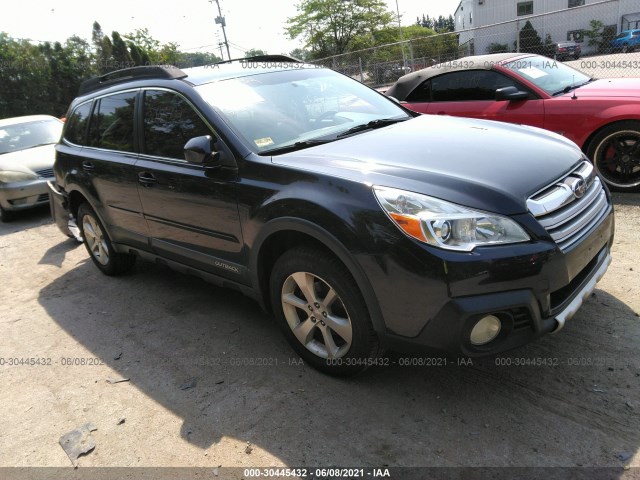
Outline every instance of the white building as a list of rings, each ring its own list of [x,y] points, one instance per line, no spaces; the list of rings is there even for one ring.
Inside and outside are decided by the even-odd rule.
[[[591,30],[590,20],[599,20],[615,34],[627,29],[640,28],[640,2],[635,0],[478,0],[461,0],[455,14],[456,31],[460,33],[460,44],[466,46],[470,54],[487,54],[492,44],[507,45],[507,51],[517,51],[519,46],[517,41],[519,32],[528,20],[534,26],[543,43],[548,36],[554,42],[571,40],[581,43],[583,53],[588,53],[596,48],[588,46],[588,39],[583,35],[583,30]]]

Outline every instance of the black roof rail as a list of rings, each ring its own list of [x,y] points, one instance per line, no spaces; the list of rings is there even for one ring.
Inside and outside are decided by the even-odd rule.
[[[154,65],[152,66],[139,66],[115,71],[99,76],[88,79],[81,84],[79,90],[79,95],[83,95],[98,90],[127,81],[139,79],[179,79],[186,78],[187,74],[178,68],[170,65]]]
[[[234,62],[276,62],[299,63],[305,63],[301,60],[290,56],[279,54],[269,54],[265,55],[258,55],[249,57],[232,59],[224,61],[216,62],[216,65],[220,64],[224,64]]]

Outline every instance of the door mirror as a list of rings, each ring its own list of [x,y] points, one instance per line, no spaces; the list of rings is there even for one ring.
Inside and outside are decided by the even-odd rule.
[[[508,86],[496,90],[495,95],[496,102],[497,101],[505,100],[510,101],[524,100],[529,98],[528,92],[520,91],[514,86]]]
[[[208,135],[191,138],[184,146],[184,155],[187,162],[194,164],[205,166],[216,166],[219,160],[219,152],[215,151],[213,137]]]

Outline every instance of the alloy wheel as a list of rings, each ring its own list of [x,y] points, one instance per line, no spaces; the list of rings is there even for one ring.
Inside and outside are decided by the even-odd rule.
[[[107,265],[109,261],[109,251],[105,236],[102,230],[94,218],[90,215],[85,215],[83,219],[83,228],[85,240],[93,257],[102,265]]]
[[[634,187],[640,185],[640,132],[633,130],[624,130],[613,133],[602,140],[595,150],[593,161],[598,171],[610,185],[617,187],[626,188]]]
[[[285,318],[291,330],[300,343],[316,356],[326,359],[341,358],[348,352],[352,342],[353,332],[351,320],[343,302],[335,290],[323,279],[311,273],[305,272],[297,272],[290,275],[283,284],[281,300]]]

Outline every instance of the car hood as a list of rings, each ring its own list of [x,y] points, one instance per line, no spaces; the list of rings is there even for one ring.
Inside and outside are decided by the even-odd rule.
[[[6,170],[32,173],[38,170],[49,169],[53,167],[55,156],[55,144],[50,144],[7,153],[0,155],[0,170]]]
[[[578,98],[609,97],[635,97],[640,98],[640,78],[613,78],[611,79],[599,79],[583,86],[569,93],[570,96],[574,93]]]
[[[506,123],[445,116],[424,115],[377,130],[372,130],[327,144],[273,157],[272,161],[279,165],[341,177],[368,184],[400,188],[432,196],[475,208],[507,214],[526,213],[526,198],[566,173],[584,157],[575,144],[559,135],[533,127],[524,127]]]

